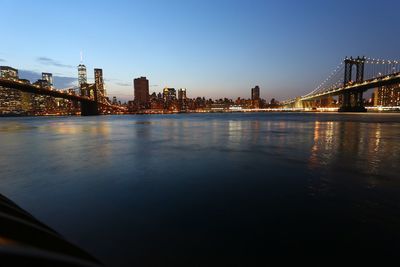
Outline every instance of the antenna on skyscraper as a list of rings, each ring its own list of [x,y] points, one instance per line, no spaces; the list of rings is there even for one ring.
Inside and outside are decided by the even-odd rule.
[[[82,65],[83,61],[83,53],[81,49],[80,54],[80,62]]]

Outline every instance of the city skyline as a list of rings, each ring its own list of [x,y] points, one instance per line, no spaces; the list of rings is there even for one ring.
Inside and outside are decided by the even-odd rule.
[[[189,89],[189,97],[203,96],[215,99],[226,97],[234,99],[238,97],[249,98],[248,90],[257,84],[262,88],[260,97],[266,99],[276,98],[282,100],[308,92],[315,88],[346,55],[363,55],[394,59],[399,58],[396,48],[400,40],[386,27],[397,22],[395,11],[400,4],[395,1],[385,1],[379,5],[381,14],[376,14],[376,4],[371,1],[363,1],[361,7],[358,0],[347,3],[347,11],[342,9],[343,2],[323,3],[312,1],[305,3],[290,2],[234,1],[221,1],[211,6],[209,2],[192,1],[181,3],[177,1],[167,3],[152,1],[145,4],[120,1],[115,4],[90,1],[83,3],[74,1],[53,6],[50,1],[40,1],[33,3],[23,1],[24,10],[18,10],[19,15],[30,19],[30,23],[13,19],[11,24],[3,29],[5,35],[14,36],[9,41],[0,43],[0,64],[19,68],[21,78],[34,79],[40,78],[42,72],[53,73],[55,87],[67,87],[59,85],[77,84],[77,67],[80,62],[80,51],[84,54],[83,62],[88,69],[103,68],[107,93],[125,101],[133,99],[133,78],[145,76],[150,80],[150,92],[161,92],[164,87]],[[17,8],[14,1],[5,1],[2,6],[5,20],[11,20],[13,12]],[[46,43],[36,36],[42,32],[46,33]],[[88,72],[88,80],[94,80],[92,72]],[[26,43],[22,40],[29,40],[29,49],[25,49]],[[385,16],[385,21],[380,20],[378,16]],[[140,10],[151,11],[141,14]]]

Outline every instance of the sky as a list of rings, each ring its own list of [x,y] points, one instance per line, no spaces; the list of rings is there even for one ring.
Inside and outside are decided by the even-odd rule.
[[[89,82],[93,80],[93,68],[102,68],[108,94],[124,101],[134,99],[132,79],[144,75],[150,80],[150,92],[161,92],[163,87],[187,88],[188,97],[224,98],[250,98],[251,87],[260,85],[262,98],[284,100],[310,92],[324,80],[346,56],[366,56],[391,60],[400,59],[400,0],[363,1],[339,0],[316,1],[284,0],[274,1],[236,0],[158,0],[135,1],[131,0],[71,0],[65,1],[38,0],[32,1],[0,0],[1,15],[0,64],[14,67],[20,70],[20,78],[38,79],[41,72],[53,72],[56,87],[64,88],[77,83],[77,66],[80,62],[80,52],[83,51],[83,63],[87,66]]]

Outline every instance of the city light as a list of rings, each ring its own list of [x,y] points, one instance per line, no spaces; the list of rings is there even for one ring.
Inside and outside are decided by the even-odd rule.
[[[82,62],[77,66],[78,87],[61,90],[53,87],[53,73],[42,73],[42,78],[32,84],[27,80],[19,80],[18,69],[2,65],[0,84],[3,80],[6,85],[0,85],[0,110],[0,114],[37,115],[65,114],[69,115],[126,114],[151,114],[213,112],[291,112],[295,111],[308,112],[357,111],[378,111],[397,110],[400,98],[399,86],[400,82],[399,61],[395,60],[384,60],[364,57],[350,58],[346,57],[322,83],[309,93],[299,97],[279,102],[274,100],[270,102],[260,98],[260,87],[256,86],[250,90],[250,99],[239,99],[233,100],[228,98],[212,100],[204,97],[189,98],[187,89],[164,88],[162,92],[149,92],[149,80],[145,77],[133,79],[134,99],[123,104],[114,97],[110,100],[106,93],[102,69],[98,68],[94,69],[94,83],[88,83],[86,67]],[[365,101],[362,95],[367,89],[375,89],[374,104],[381,106],[374,109],[369,106],[365,109]],[[353,66],[356,66],[356,80],[354,81],[352,75]],[[376,64],[381,64],[382,68],[375,68]],[[338,100],[333,99],[338,96]]]

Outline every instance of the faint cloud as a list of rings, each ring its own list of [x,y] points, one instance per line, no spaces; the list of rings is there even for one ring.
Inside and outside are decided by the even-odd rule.
[[[49,65],[58,67],[67,68],[74,68],[74,66],[63,64],[53,59],[45,57],[38,57],[37,60],[40,63],[44,65]]]
[[[53,75],[54,86],[59,89],[67,88],[77,86],[77,78],[73,77],[67,77],[55,75]],[[19,77],[23,79],[27,79],[31,81],[31,82],[35,82],[36,80],[41,79],[42,76],[40,72],[28,70],[19,70]]]
[[[5,61],[7,60],[0,58],[0,62],[7,62]]]
[[[130,83],[118,82],[117,81],[116,85],[123,86],[125,87],[132,86]]]
[[[104,78],[104,81],[108,82],[121,81],[118,79],[108,78]]]

